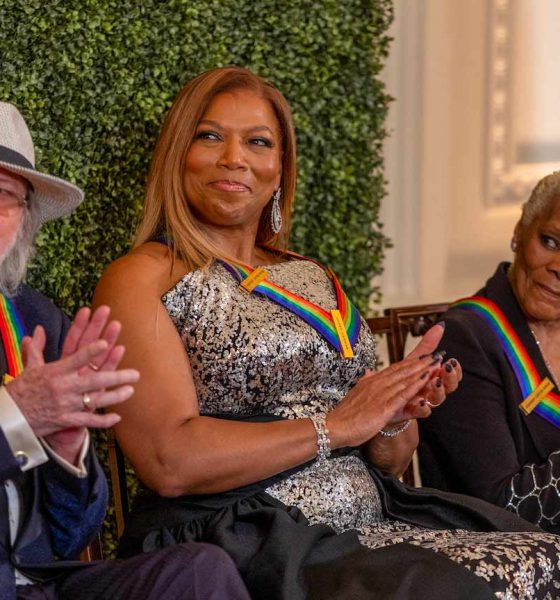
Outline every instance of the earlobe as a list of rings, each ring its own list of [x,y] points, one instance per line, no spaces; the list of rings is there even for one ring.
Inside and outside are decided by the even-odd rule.
[[[515,253],[517,251],[519,243],[519,240],[521,236],[521,226],[519,221],[515,226],[512,238],[510,244],[511,251]]]

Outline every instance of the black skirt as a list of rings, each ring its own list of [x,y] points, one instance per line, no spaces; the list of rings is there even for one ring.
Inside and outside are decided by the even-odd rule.
[[[232,557],[245,581],[253,599],[302,600],[306,598],[332,600],[379,598],[396,599],[427,598],[488,599],[496,597],[487,582],[445,556],[412,544],[402,543],[378,549],[367,549],[360,544],[357,531],[353,530],[338,534],[328,525],[311,525],[299,509],[286,506],[262,491],[272,483],[306,466],[302,466],[272,479],[225,493],[203,496],[187,496],[170,499],[162,498],[151,492],[141,492],[129,517],[119,550],[119,556],[124,557],[178,543],[200,541],[218,545]],[[504,510],[474,498],[423,488],[412,488],[370,467],[370,472],[380,492],[385,517],[432,529],[465,529],[473,531],[541,531],[537,527]]]

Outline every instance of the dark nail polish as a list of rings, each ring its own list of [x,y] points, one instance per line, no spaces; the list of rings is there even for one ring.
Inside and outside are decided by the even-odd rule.
[[[453,367],[450,363],[446,363],[444,367],[445,371],[449,373],[451,373],[453,369]]]
[[[436,324],[440,326],[445,329],[446,324],[444,320],[441,320],[436,323]]]
[[[456,359],[452,359],[449,361],[453,367],[456,367],[458,363]]]
[[[433,360],[431,364],[429,365],[431,366],[436,365],[434,364],[439,363],[443,362],[443,359],[447,351],[443,350],[436,352],[432,353]]]
[[[438,388],[442,386],[442,382],[441,378],[438,377],[435,382],[436,387]]]
[[[426,403],[427,402],[423,399],[422,399],[419,401],[419,405],[422,407],[424,407]]]

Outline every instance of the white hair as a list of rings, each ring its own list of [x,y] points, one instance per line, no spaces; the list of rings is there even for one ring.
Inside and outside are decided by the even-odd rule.
[[[15,295],[26,274],[28,263],[34,252],[34,240],[41,223],[38,208],[31,197],[30,201],[23,211],[22,221],[18,230],[14,236],[9,247],[0,258],[0,292],[7,296],[11,296]]]
[[[560,199],[560,171],[556,171],[541,179],[534,188],[528,200],[522,205],[522,215],[519,223],[524,227],[530,226],[536,219],[544,216],[548,216],[554,207],[554,201]]]

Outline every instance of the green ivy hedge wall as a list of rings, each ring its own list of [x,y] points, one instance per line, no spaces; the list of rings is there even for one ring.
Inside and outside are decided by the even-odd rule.
[[[392,17],[392,0],[0,0],[0,99],[13,102],[21,109],[33,133],[39,169],[70,179],[85,189],[87,199],[71,218],[44,226],[37,243],[37,253],[27,280],[56,301],[69,315],[89,300],[104,266],[128,250],[141,209],[142,195],[150,157],[163,116],[183,83],[206,68],[230,64],[242,65],[273,81],[282,90],[293,108],[298,138],[298,191],[295,209],[291,248],[330,264],[362,311],[366,310],[371,296],[378,297],[379,290],[371,286],[372,277],[380,272],[386,240],[377,216],[384,191],[382,148],[389,99],[378,76],[388,52],[387,29]]]

